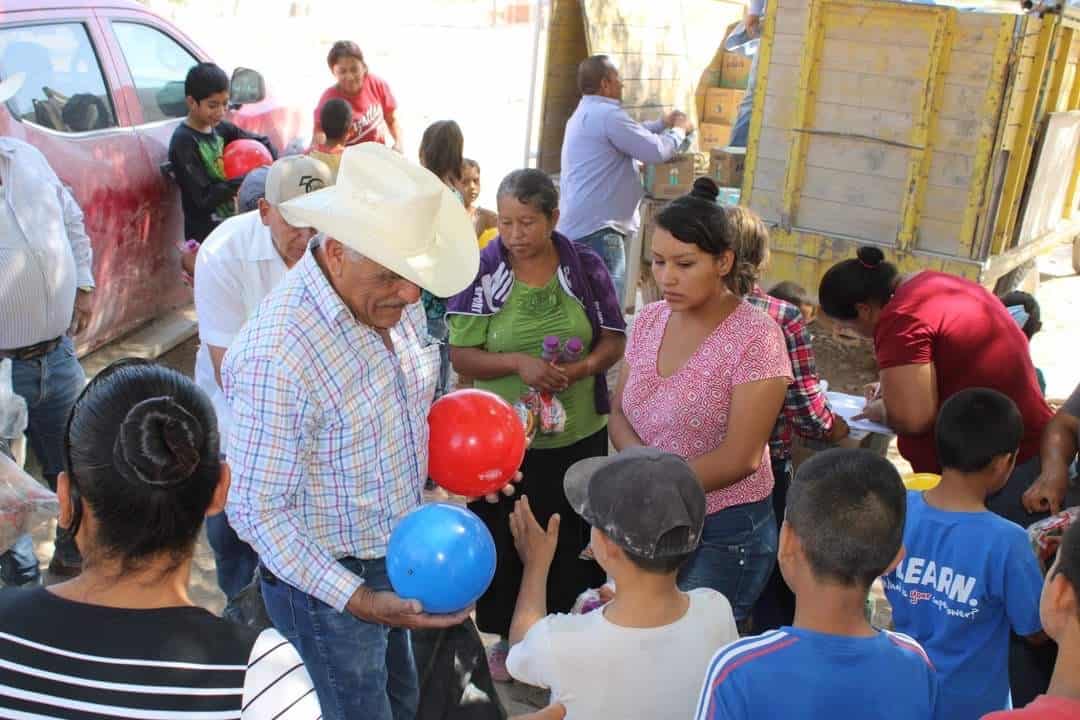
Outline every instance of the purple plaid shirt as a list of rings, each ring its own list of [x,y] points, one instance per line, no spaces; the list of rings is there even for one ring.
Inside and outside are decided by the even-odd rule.
[[[357,322],[329,283],[310,251],[269,295],[229,349],[222,370],[223,387],[234,416],[228,454],[233,476],[227,509],[230,522],[273,573],[295,587],[341,611],[363,581],[336,561],[342,557],[383,558],[390,532],[402,515],[419,506],[428,463],[428,414],[433,398],[440,360],[439,345],[430,340],[421,304],[410,305],[391,334],[395,351],[389,351],[376,331]]]

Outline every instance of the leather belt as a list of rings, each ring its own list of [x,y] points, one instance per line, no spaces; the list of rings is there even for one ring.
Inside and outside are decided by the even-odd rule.
[[[49,354],[59,346],[63,339],[62,336],[54,339],[45,341],[32,345],[9,350],[0,350],[0,359],[10,359],[23,361],[30,360]]]

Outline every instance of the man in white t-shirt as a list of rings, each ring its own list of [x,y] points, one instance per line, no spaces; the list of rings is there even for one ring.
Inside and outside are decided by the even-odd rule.
[[[507,671],[521,682],[551,689],[552,701],[566,705],[567,720],[685,718],[693,716],[701,679],[716,648],[739,638],[731,607],[725,596],[709,588],[682,593],[675,582],[678,571],[700,542],[706,510],[705,496],[693,471],[681,457],[651,448],[634,447],[612,457],[592,458],[574,464],[565,477],[565,491],[571,506],[592,525],[591,546],[595,558],[614,582],[617,594],[606,606],[584,615],[546,615],[545,586],[558,535],[558,515],[552,517],[546,530],[540,527],[523,496],[511,519],[511,529],[524,565],[523,580],[511,626]]]
[[[249,173],[238,193],[241,214],[229,218],[215,229],[202,244],[195,267],[194,296],[201,343],[196,358],[195,381],[211,398],[217,415],[222,450],[226,455],[231,416],[220,382],[220,369],[226,350],[265,297],[276,287],[291,267],[303,257],[314,232],[312,228],[293,227],[285,221],[278,209],[281,203],[333,184],[331,171],[322,161],[306,156],[290,156],[279,159],[272,166]],[[257,553],[239,539],[229,525],[225,512],[207,518],[207,535],[215,554],[219,585],[230,602],[251,582],[258,563]]]

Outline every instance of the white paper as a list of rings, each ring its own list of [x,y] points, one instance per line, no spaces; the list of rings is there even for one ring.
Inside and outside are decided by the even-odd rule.
[[[866,419],[853,420],[852,418],[863,412],[866,402],[864,397],[837,392],[826,392],[826,394],[833,411],[843,417],[852,430],[876,433],[886,435],[894,435],[893,431],[887,427]]]

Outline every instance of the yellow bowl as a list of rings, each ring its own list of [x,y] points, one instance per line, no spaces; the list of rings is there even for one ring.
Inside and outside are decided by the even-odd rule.
[[[903,482],[907,490],[921,491],[925,491],[936,487],[940,482],[942,476],[932,473],[916,473],[904,477]]]

